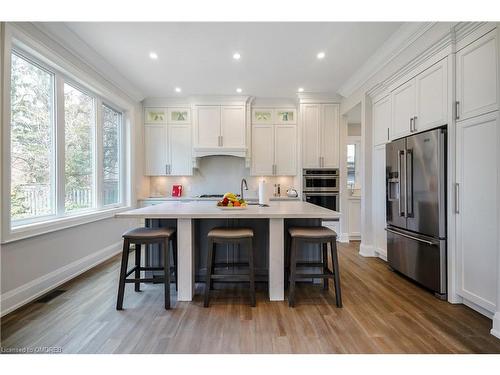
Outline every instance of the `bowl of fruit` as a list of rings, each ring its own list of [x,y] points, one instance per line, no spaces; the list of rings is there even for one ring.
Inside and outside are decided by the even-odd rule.
[[[228,192],[224,195],[223,199],[217,202],[217,207],[224,210],[225,209],[229,210],[240,209],[245,209],[247,208],[247,204],[244,200],[239,198],[236,194]]]

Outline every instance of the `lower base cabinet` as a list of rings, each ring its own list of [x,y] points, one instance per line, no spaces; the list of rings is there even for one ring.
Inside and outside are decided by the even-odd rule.
[[[456,231],[458,294],[468,300],[492,313],[496,310],[498,259],[500,251],[499,244],[499,219],[498,215],[499,183],[499,160],[500,156],[499,125],[499,116],[497,111],[488,114],[465,120],[457,123],[457,159],[456,182],[454,191],[450,189],[455,195],[455,207],[449,208],[455,210],[457,221],[457,227]]]

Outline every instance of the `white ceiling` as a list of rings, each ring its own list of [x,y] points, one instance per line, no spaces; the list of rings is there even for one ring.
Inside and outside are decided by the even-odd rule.
[[[303,87],[306,92],[325,92],[336,93],[340,86],[403,24],[382,22],[280,23],[169,23],[79,23],[65,23],[75,33],[133,84],[146,97],[164,97],[192,95],[236,95],[236,88],[241,86],[243,95],[252,95],[262,97],[294,97],[298,87]],[[316,54],[322,50],[327,54],[323,60],[317,60]],[[151,60],[148,55],[152,50],[158,54],[158,60]],[[242,55],[238,62],[231,57],[236,50]],[[182,94],[175,93],[174,87],[182,87]]]

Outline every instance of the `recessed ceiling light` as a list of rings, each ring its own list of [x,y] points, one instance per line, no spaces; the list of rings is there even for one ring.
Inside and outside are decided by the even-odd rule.
[[[326,55],[325,52],[320,52],[317,54],[317,58],[319,59],[323,59]]]
[[[158,59],[158,57],[157,53],[153,52],[150,52],[149,55],[150,58],[154,60]]]
[[[233,54],[233,59],[238,60],[241,58],[241,57],[240,53],[236,52]]]
[[[237,93],[241,93],[242,91],[242,89],[241,88],[237,88],[236,91]]]
[[[298,92],[304,92],[304,88],[300,87],[298,88]]]
[[[175,92],[180,93],[182,91],[180,87],[176,87],[175,90]]]

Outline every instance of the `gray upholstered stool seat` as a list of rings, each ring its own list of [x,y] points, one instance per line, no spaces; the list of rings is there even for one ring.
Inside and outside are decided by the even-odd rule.
[[[171,237],[175,232],[175,228],[154,228],[141,227],[135,228],[129,230],[123,234],[123,238],[134,239],[147,239],[152,238],[156,239],[159,238]]]
[[[214,237],[228,239],[232,239],[249,238],[253,237],[254,233],[252,229],[248,228],[214,228],[208,232],[208,237]]]
[[[305,278],[310,279],[323,279],[323,288],[328,291],[328,280],[333,279],[335,290],[336,303],[337,307],[342,307],[339,267],[336,241],[337,233],[327,227],[319,226],[317,227],[290,227],[288,231],[290,235],[291,239],[288,251],[290,275],[289,280],[289,291],[288,298],[290,307],[295,306],[295,289],[297,279],[301,279]],[[298,250],[301,245],[309,245],[314,244],[319,245],[322,252],[322,257],[321,262],[302,262],[298,261]],[[296,271],[300,267],[309,269],[321,267],[321,272],[312,272],[300,273]],[[332,265],[331,271],[328,264],[328,247],[330,246]]]
[[[293,227],[289,228],[289,233],[291,237],[301,238],[308,239],[325,239],[327,240],[332,238],[336,238],[337,236],[336,232],[329,228],[321,226],[322,227]]]
[[[254,233],[251,228],[237,227],[228,228],[218,227],[210,230],[207,236],[207,245],[208,249],[207,254],[207,266],[205,290],[204,307],[209,307],[210,290],[213,289],[213,284],[214,280],[226,280],[231,282],[240,281],[249,282],[250,286],[250,290],[251,306],[256,306],[255,283],[254,256],[255,250],[255,241],[253,241]],[[216,256],[217,244],[227,244],[236,245],[239,250],[247,249],[248,257],[248,272],[235,274],[220,273],[216,273],[215,269],[221,266],[225,268],[228,264],[216,264],[215,260]]]

